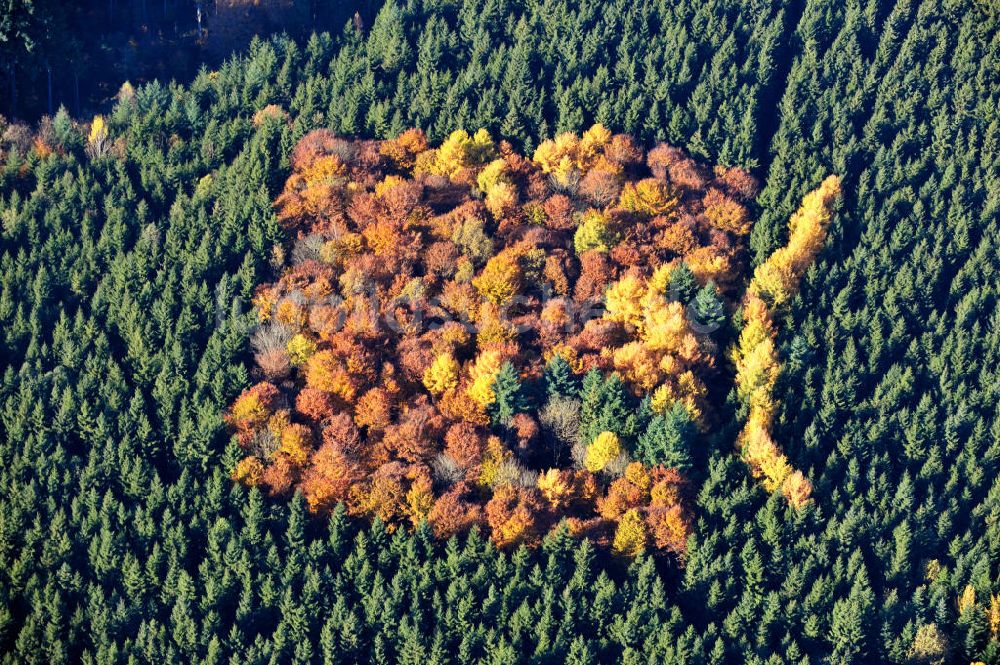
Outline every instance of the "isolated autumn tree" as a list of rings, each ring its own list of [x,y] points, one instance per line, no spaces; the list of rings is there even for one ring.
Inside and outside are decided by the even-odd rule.
[[[96,115],[92,120],[86,147],[87,153],[94,159],[99,159],[107,155],[111,147],[107,123],[102,115]]]
[[[584,463],[587,470],[594,473],[604,470],[608,465],[622,454],[623,450],[618,436],[611,431],[601,431],[587,447]]]

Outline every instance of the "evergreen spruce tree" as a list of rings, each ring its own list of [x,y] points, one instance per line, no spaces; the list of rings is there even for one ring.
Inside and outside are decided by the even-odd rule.
[[[597,429],[601,406],[603,402],[602,397],[604,380],[600,372],[595,369],[589,371],[584,377],[580,394],[582,402],[580,412],[580,438],[585,443],[589,443],[602,431]]]
[[[544,373],[544,382],[547,396],[550,400],[553,396],[559,396],[571,398],[576,398],[579,393],[579,382],[567,360],[556,353],[547,364]]]
[[[571,644],[565,661],[566,665],[596,665],[599,661],[591,646],[590,642],[586,640],[581,636],[577,636]]]
[[[620,436],[631,436],[636,419],[636,410],[632,408],[631,399],[621,378],[616,374],[612,374],[602,385],[600,392],[598,416],[592,425],[592,430],[588,438],[596,437],[600,432],[607,431],[612,432]]]
[[[689,306],[690,321],[697,331],[709,333],[720,329],[725,323],[727,317],[724,303],[719,296],[717,286],[710,280],[696,293]]]
[[[493,385],[493,390],[495,398],[488,408],[488,413],[493,424],[499,426],[508,426],[514,415],[525,412],[528,406],[522,390],[522,386],[517,371],[511,362],[505,362],[497,375]]]
[[[691,271],[687,264],[682,262],[678,267],[671,272],[668,285],[668,297],[673,300],[678,300],[686,304],[691,301],[695,294],[697,289],[697,282],[694,275]]]
[[[685,471],[692,467],[691,445],[697,433],[696,427],[685,407],[678,403],[664,414],[657,414],[653,416],[645,430],[638,438],[635,453],[638,459],[649,466],[659,464]]]

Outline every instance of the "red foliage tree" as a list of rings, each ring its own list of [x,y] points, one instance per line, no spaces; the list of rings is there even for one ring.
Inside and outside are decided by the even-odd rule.
[[[533,545],[538,543],[544,531],[545,523],[545,507],[537,490],[515,487],[511,485],[504,485],[495,489],[493,496],[487,504],[485,510],[486,518],[491,530],[492,539],[498,547],[504,548],[520,544]]]
[[[478,427],[471,423],[462,421],[452,424],[445,435],[445,448],[444,452],[464,468],[469,468],[478,464],[482,458],[485,448],[485,438]]]
[[[443,540],[468,530],[471,526],[483,523],[483,511],[481,506],[475,501],[469,486],[461,481],[438,497],[428,515],[428,522],[432,528],[436,537]]]
[[[598,251],[588,251],[580,256],[581,270],[574,289],[574,298],[579,302],[584,302],[590,300],[599,300],[603,298],[604,290],[614,273],[607,255]]]
[[[313,456],[311,466],[304,472],[301,485],[303,494],[313,512],[328,512],[338,503],[349,500],[351,487],[363,479],[363,470],[340,443],[332,438],[324,437],[324,442]]]
[[[319,423],[333,414],[336,403],[331,394],[314,388],[304,387],[295,398],[295,411],[313,423]]]

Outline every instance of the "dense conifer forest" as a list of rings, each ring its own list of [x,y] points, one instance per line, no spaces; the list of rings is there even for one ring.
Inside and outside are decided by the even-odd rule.
[[[255,3],[253,30],[281,29],[202,67],[110,71],[88,59],[82,103],[72,98],[73,38],[100,46],[177,15],[183,35],[196,2],[82,3],[78,13],[59,13],[59,2],[0,1],[1,111],[0,158],[0,661],[12,663],[1000,663],[1000,12],[983,0],[653,0],[413,0],[363,4],[354,12],[293,0]],[[207,35],[174,39],[180,60],[240,43],[246,26],[234,18],[231,38],[206,9]],[[368,295],[385,304],[395,329],[375,335],[350,311]],[[107,34],[84,30],[107,12],[119,12]],[[599,311],[578,326],[572,312],[591,301]],[[476,324],[422,327],[449,318]]]

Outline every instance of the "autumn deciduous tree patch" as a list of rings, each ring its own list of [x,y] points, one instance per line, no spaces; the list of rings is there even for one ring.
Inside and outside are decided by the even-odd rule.
[[[290,244],[277,254],[288,258],[277,281],[259,287],[254,303],[261,327],[254,336],[259,383],[244,392],[225,414],[246,453],[233,478],[278,493],[301,490],[313,510],[322,513],[343,502],[351,513],[384,520],[391,528],[428,521],[439,538],[482,524],[500,546],[535,543],[563,518],[574,532],[595,536],[626,556],[649,550],[683,554],[691,522],[688,473],[703,433],[714,426],[711,399],[731,374],[720,351],[729,318],[742,297],[754,180],[741,169],[709,168],[666,144],[646,152],[630,138],[596,125],[579,136],[568,133],[542,143],[530,159],[482,132],[457,131],[436,148],[416,129],[387,141],[350,141],[319,129],[303,138],[292,154],[293,172],[274,205]],[[765,359],[739,358],[740,367]]]

